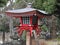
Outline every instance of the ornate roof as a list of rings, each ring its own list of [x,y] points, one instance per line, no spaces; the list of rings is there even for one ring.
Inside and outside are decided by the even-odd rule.
[[[34,10],[41,12],[39,13],[48,14],[46,11],[36,9],[32,8],[25,8],[21,9],[11,10],[6,11],[8,14],[8,12],[11,13],[24,13],[32,11],[36,11]]]
[[[19,16],[17,17],[22,16],[31,16],[36,15],[41,17],[41,16],[45,15],[45,16],[49,14],[45,11],[32,8],[26,8],[28,7],[22,9],[10,10],[6,11],[6,14],[10,16],[15,16],[15,17]]]

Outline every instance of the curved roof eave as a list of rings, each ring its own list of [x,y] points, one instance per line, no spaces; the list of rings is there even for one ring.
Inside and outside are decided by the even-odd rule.
[[[11,13],[24,13],[36,10],[40,12],[40,13],[47,14],[48,14],[46,11],[34,9],[35,8],[25,8],[21,9],[11,10],[6,11],[7,14],[8,12]]]

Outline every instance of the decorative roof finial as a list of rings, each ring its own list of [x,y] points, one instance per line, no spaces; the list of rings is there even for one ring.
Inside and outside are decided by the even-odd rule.
[[[34,0],[31,2],[27,2],[24,0],[22,0],[26,3],[27,7],[27,8],[31,8],[33,3],[36,1]]]

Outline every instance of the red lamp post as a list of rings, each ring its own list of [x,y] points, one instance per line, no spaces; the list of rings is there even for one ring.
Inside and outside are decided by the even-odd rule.
[[[27,7],[23,9],[11,10],[6,11],[6,15],[13,17],[20,18],[20,26],[17,27],[19,27],[18,30],[17,30],[19,35],[21,35],[24,30],[31,32],[30,33],[30,35],[32,35],[32,31],[35,30],[37,34],[39,33],[38,22],[39,19],[44,17],[47,13],[44,11],[35,9],[28,6],[29,7]]]

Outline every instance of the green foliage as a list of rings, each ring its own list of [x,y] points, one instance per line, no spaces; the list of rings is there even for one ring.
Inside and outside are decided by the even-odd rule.
[[[47,12],[51,14],[54,13],[55,9],[56,11],[56,6],[55,6],[57,2],[57,0],[35,0],[34,4],[33,2],[33,7],[41,10],[45,10]],[[22,1],[19,0],[16,0],[17,3],[22,4],[24,4],[20,6],[27,5],[24,3],[18,3]],[[31,2],[32,2],[32,0],[26,0],[24,1]]]
[[[19,20],[19,18],[14,18],[13,21],[13,27],[18,26],[20,25]]]
[[[25,40],[26,40],[26,31],[24,30],[22,34],[22,39]]]
[[[58,15],[59,20],[60,18],[60,0],[57,0],[57,2],[56,7],[58,9],[54,12]]]
[[[48,31],[48,29],[46,25],[45,24],[41,26],[42,31]]]
[[[1,7],[5,6],[8,0],[0,0],[0,7]]]
[[[55,1],[57,2],[56,5],[56,9],[55,13],[57,18],[57,30],[59,33],[60,29],[60,0]],[[60,37],[59,36],[59,38],[60,38]]]
[[[4,16],[4,18],[2,18],[0,24],[1,22],[0,27],[0,31],[3,31],[8,32],[9,30],[9,26],[7,22],[7,20]]]
[[[60,19],[58,17],[57,19],[57,29],[59,32],[60,28]]]
[[[56,10],[55,4],[56,6],[56,0],[35,0],[35,4],[34,2],[33,7],[39,9],[44,10],[51,14],[52,13]]]

